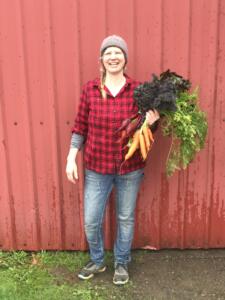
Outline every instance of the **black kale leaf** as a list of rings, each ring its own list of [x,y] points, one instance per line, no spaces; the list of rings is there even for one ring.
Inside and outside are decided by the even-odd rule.
[[[152,80],[148,82],[145,82],[137,87],[134,91],[134,98],[141,114],[145,114],[145,112],[151,109],[157,109],[160,113],[164,111],[176,111],[176,100],[180,93],[185,91],[189,89],[191,85],[190,86],[190,81],[185,79],[181,76],[168,70],[162,73],[157,77],[154,73],[152,76]]]

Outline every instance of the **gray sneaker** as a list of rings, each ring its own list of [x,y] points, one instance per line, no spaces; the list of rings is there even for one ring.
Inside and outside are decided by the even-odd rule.
[[[106,270],[106,266],[103,264],[99,266],[97,266],[94,262],[90,261],[81,269],[81,270],[78,275],[79,278],[83,280],[86,280],[92,278],[94,275],[95,274],[103,272]]]
[[[119,264],[116,264],[113,280],[113,283],[116,285],[121,285],[126,284],[129,280],[128,268],[127,265],[121,264],[117,263]]]

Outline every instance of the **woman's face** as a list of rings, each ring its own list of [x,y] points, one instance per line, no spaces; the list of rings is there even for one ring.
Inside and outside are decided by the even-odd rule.
[[[124,67],[126,63],[126,60],[123,52],[120,48],[116,47],[109,47],[103,52],[102,59],[102,63],[106,71],[107,72],[113,74],[117,74],[121,72],[123,72]]]

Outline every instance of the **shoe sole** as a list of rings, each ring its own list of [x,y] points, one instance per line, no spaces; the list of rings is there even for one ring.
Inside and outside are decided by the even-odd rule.
[[[113,279],[113,283],[116,285],[122,285],[126,284],[129,280],[129,277],[127,280],[123,281],[114,281]]]
[[[104,267],[103,268],[98,270],[97,272],[93,273],[88,276],[84,276],[80,274],[78,274],[78,278],[83,279],[81,280],[86,280],[90,279],[96,274],[104,272],[106,270],[106,266]]]

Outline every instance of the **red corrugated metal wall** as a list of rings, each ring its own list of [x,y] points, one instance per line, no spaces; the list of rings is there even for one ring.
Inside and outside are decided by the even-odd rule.
[[[225,141],[225,1],[221,0],[158,0],[92,0],[88,1],[74,0],[0,0],[0,179],[0,248],[32,250],[45,249],[86,249],[86,244],[83,229],[83,205],[82,154],[79,154],[80,182],[75,187],[67,181],[65,174],[65,164],[69,146],[70,132],[77,109],[81,84],[98,75],[99,44],[106,35],[115,33],[121,35],[127,40],[129,48],[129,63],[127,72],[131,76],[141,80],[148,80],[153,72],[158,73],[168,68],[190,78],[194,86],[200,86],[200,101],[202,109],[208,113],[209,129],[207,143],[205,148],[185,172],[180,172],[168,180],[165,175],[165,163],[170,141],[162,137],[160,131],[156,135],[156,141],[147,164],[145,177],[138,200],[134,247],[161,248],[192,248],[225,247],[225,168],[224,157]],[[114,198],[112,194],[107,210],[105,224],[106,246],[111,248],[115,234],[115,223]]]

